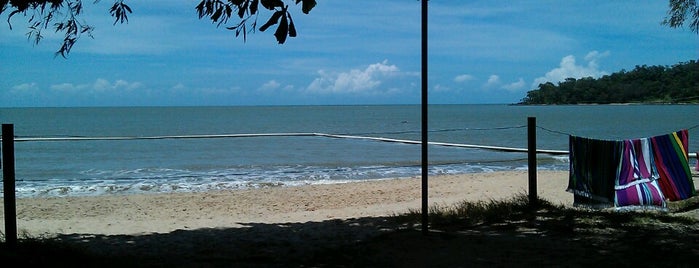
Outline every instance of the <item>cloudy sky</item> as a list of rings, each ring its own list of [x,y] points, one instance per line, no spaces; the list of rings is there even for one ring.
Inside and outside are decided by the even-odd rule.
[[[12,30],[7,26],[5,13],[0,24],[0,107],[53,106],[160,106],[183,105],[324,105],[347,104],[420,104],[420,2],[415,0],[350,1],[318,0],[318,5],[307,15],[301,13],[299,7],[290,7],[299,35],[279,46],[272,35],[274,29],[249,35],[246,43],[230,31],[198,18],[194,9],[198,0],[125,1],[134,9],[128,24],[114,25],[108,11],[112,1],[104,0],[96,4],[86,0],[83,21],[96,27],[92,39],[85,37],[76,44],[67,59],[53,56],[60,45],[61,37],[45,31],[45,38],[36,46],[26,39],[26,18],[18,14],[11,19]],[[666,14],[668,1],[603,0],[531,1],[492,1],[431,0],[429,12],[429,103],[441,104],[516,103],[541,82],[557,82],[569,77],[597,77],[624,69],[631,70],[637,65],[669,65],[699,59],[699,37],[688,29],[672,29],[660,24]],[[261,26],[270,14],[264,13],[259,20]]]

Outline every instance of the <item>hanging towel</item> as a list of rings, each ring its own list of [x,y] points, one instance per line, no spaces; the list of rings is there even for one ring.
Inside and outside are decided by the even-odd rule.
[[[644,206],[666,206],[665,200],[675,201],[689,198],[696,195],[688,159],[688,130],[683,130],[672,133],[641,139],[616,141],[592,139],[569,135],[569,183],[566,190],[575,194],[576,198],[580,196],[598,202],[619,206],[639,205]]]
[[[688,155],[687,151],[688,145],[688,130],[683,130],[669,134],[651,137],[656,165],[660,176],[659,181],[660,188],[667,198],[672,201],[683,200],[696,195],[696,191],[689,166]]]
[[[658,184],[659,174],[655,164],[650,139],[644,138],[645,139],[625,140],[620,142],[621,146],[621,154],[617,169],[617,174],[614,188],[615,188],[614,204],[617,207],[638,206],[642,207],[655,206],[664,208],[666,205],[665,198]]]
[[[606,203],[611,206],[614,196],[614,186],[616,178],[618,165],[620,156],[621,143],[617,141],[600,140],[574,136],[569,136],[569,161],[570,165],[569,174],[569,182],[567,191],[586,198],[599,202]]]

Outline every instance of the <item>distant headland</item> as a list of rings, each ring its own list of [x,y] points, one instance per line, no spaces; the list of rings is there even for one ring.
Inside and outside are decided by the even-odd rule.
[[[578,79],[570,78],[556,84],[550,82],[539,84],[538,88],[528,92],[526,97],[516,104],[523,105],[585,104],[699,104],[699,64],[695,59],[670,66],[637,66],[631,71],[622,70],[596,79],[591,77],[587,77]]]

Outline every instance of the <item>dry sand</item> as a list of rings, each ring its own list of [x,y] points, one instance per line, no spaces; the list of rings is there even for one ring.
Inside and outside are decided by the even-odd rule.
[[[177,230],[190,230],[204,228],[232,228],[256,224],[317,222],[330,220],[388,216],[421,209],[421,179],[417,178],[408,178],[325,185],[313,185],[199,193],[185,193],[84,197],[29,198],[17,200],[17,224],[20,232],[33,235],[52,234],[101,234],[106,235],[129,234],[168,233]],[[508,198],[518,194],[526,194],[528,187],[528,173],[523,171],[431,176],[429,183],[429,204],[447,205],[466,200],[472,201]],[[565,191],[568,179],[568,171],[538,171],[538,193],[540,197],[555,204],[572,205],[573,195]]]

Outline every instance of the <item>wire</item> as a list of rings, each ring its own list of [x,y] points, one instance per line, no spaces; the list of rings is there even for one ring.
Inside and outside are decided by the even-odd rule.
[[[553,130],[540,126],[537,125],[536,127],[545,131],[551,132],[552,133],[559,134],[567,136],[573,136],[572,134],[560,131],[554,130]]]

